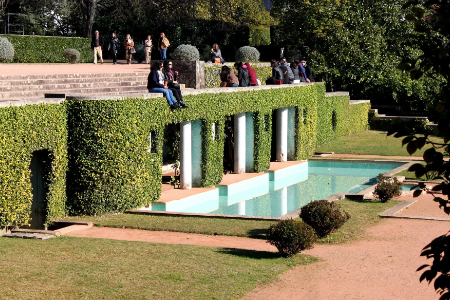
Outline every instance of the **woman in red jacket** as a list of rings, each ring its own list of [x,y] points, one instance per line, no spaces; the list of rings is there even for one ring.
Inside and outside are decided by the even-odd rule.
[[[248,62],[244,64],[247,66],[247,67],[250,80],[250,86],[254,86],[258,85],[257,75],[255,70],[251,67],[249,63]]]

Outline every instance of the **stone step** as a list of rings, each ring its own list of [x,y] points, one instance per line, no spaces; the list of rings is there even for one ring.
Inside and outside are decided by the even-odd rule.
[[[9,100],[30,99],[45,98],[45,93],[62,94],[79,94],[94,95],[123,94],[137,92],[148,92],[147,88],[147,84],[139,86],[126,86],[118,87],[96,88],[68,89],[45,91],[44,90],[38,91],[26,91],[18,92],[20,91],[10,92],[2,92],[0,95],[0,100]]]
[[[135,81],[130,81],[108,82],[110,81],[102,82],[96,82],[74,83],[56,84],[34,85],[24,85],[14,86],[10,87],[0,86],[0,92],[5,92],[28,91],[46,91],[51,92],[56,90],[60,91],[61,90],[71,89],[94,88],[114,87],[131,86],[147,86],[147,80],[137,80]]]
[[[149,71],[147,70],[141,71],[126,72],[108,73],[94,73],[62,74],[42,74],[20,75],[0,75],[0,80],[21,80],[42,79],[53,79],[76,78],[95,78],[101,76],[115,77],[132,76],[141,75],[146,74],[148,77]]]
[[[51,238],[55,238],[57,236],[49,234],[32,233],[28,233],[14,232],[16,233],[12,233],[3,235],[3,237],[12,238],[32,239],[46,240]]]
[[[83,83],[106,82],[111,82],[134,81],[138,80],[141,81],[147,81],[148,75],[144,74],[145,75],[127,76],[119,77],[115,77],[101,76],[93,78],[73,78],[51,79],[39,79],[17,80],[0,80],[0,87],[9,87],[14,88],[18,86],[29,85],[42,85],[65,84]]]

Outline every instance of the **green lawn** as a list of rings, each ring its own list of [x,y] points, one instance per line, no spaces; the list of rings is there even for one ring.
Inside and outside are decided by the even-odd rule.
[[[406,146],[402,147],[402,138],[395,138],[392,136],[387,136],[385,132],[375,131],[364,131],[350,136],[345,136],[334,140],[329,143],[317,147],[316,151],[325,152],[333,152],[341,154],[377,155],[388,156],[410,156],[406,150]],[[422,157],[424,150],[430,148],[430,146],[426,146],[412,155]],[[432,137],[431,139],[436,142],[442,142],[441,138]]]
[[[255,288],[257,284],[270,282],[279,274],[296,265],[313,262],[315,258],[304,255],[297,255],[289,259],[282,258],[276,253],[193,246],[155,244],[143,242],[131,242],[110,240],[61,237],[44,241],[36,240],[0,238],[0,299],[238,299]]]
[[[178,217],[126,214],[121,214],[99,217],[76,217],[64,218],[67,220],[77,220],[92,221],[96,226],[115,227],[121,228],[121,227],[138,229],[168,231],[217,235],[245,236],[255,238],[266,238],[266,232],[272,221],[260,221],[237,219],[204,218],[188,217]],[[376,201],[359,202],[345,199],[337,201],[344,209],[348,211],[352,217],[339,232],[333,234],[327,238],[320,241],[326,243],[340,243],[354,238],[358,238],[364,229],[375,224],[379,219],[378,214],[396,204],[396,202],[381,203]]]

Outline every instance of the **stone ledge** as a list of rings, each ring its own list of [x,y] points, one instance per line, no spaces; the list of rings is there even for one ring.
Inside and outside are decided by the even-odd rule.
[[[351,105],[363,103],[369,103],[370,105],[370,100],[350,100],[349,103]]]
[[[0,100],[0,107],[23,106],[26,105],[30,105],[43,104],[41,103],[48,104],[60,104],[65,100],[62,98],[43,98],[41,99],[33,99],[13,100]]]
[[[325,93],[325,97],[343,96],[349,96],[349,92],[345,91],[339,91],[335,92],[329,92]]]

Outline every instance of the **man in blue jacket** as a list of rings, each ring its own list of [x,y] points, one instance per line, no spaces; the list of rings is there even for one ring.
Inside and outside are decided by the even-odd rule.
[[[306,64],[306,61],[304,60],[302,60],[301,63],[302,64],[304,68],[306,73],[305,74],[307,78],[308,82],[314,82],[313,72],[312,71],[310,66]]]

